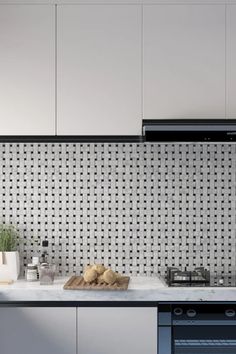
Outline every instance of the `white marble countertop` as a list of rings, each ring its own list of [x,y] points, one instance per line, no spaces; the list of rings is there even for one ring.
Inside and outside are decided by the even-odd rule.
[[[64,290],[63,286],[68,279],[64,277],[56,279],[53,285],[43,286],[36,282],[31,283],[24,280],[19,280],[10,285],[0,285],[0,302],[6,302],[11,301],[15,302],[42,301],[71,301],[75,302],[94,301],[147,301],[156,302],[195,301],[236,301],[236,288],[213,288],[209,287],[199,288],[195,287],[195,288],[184,287],[178,288],[170,288],[165,285],[162,280],[156,277],[132,277],[127,291],[107,291]]]

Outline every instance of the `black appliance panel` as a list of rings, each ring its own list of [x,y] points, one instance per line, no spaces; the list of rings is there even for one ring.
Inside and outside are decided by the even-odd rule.
[[[223,305],[201,304],[197,305],[193,304],[180,305],[159,306],[159,337],[158,342],[159,354],[236,354],[236,305]]]

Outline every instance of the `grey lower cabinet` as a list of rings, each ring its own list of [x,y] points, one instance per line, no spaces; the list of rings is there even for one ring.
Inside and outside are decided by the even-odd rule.
[[[72,307],[0,307],[0,354],[157,354],[157,308],[133,307],[84,307],[80,308]]]
[[[0,354],[76,354],[76,308],[50,307],[8,307],[6,308],[0,308]]]
[[[77,314],[78,354],[157,354],[157,308],[123,307],[110,308],[106,307],[100,307],[98,308],[77,308]]]

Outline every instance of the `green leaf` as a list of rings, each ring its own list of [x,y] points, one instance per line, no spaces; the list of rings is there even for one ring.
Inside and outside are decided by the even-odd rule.
[[[0,225],[0,252],[9,252],[16,251],[18,236],[18,234],[15,228],[11,225],[7,226],[8,225]]]

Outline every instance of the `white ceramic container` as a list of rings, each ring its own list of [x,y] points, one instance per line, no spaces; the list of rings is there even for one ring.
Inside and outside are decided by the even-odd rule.
[[[1,261],[2,261],[0,265],[0,280],[4,280],[8,279],[17,280],[19,276],[20,272],[20,265],[19,252],[17,251],[13,251],[15,252],[1,252]]]

